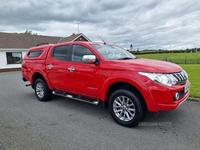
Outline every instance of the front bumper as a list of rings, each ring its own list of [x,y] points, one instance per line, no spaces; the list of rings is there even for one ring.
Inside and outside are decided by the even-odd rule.
[[[185,101],[186,101],[189,96],[190,92],[188,85],[190,85],[189,81],[187,81],[186,84],[182,85],[175,85],[171,87],[167,87],[162,85],[157,85],[159,84],[153,86],[149,86],[150,88],[150,92],[152,96],[153,100],[155,104],[155,110],[151,110],[154,112],[167,111],[176,109],[179,106]],[[178,98],[175,96],[177,92],[178,93],[181,95]]]
[[[165,104],[161,103],[156,103],[156,107],[155,105],[157,111],[159,112],[162,111],[167,111],[176,109],[178,107],[188,99],[189,95],[189,90],[188,93],[185,94],[184,97],[183,97],[177,101],[172,101],[172,103]]]

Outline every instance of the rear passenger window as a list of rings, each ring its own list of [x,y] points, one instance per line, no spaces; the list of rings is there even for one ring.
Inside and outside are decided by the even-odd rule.
[[[42,54],[43,50],[37,50],[35,51],[30,51],[28,55],[28,57],[38,57]]]
[[[56,58],[54,59],[63,60],[67,60],[67,52],[69,48],[69,46],[57,46],[59,47],[55,47],[53,51],[52,57]]]

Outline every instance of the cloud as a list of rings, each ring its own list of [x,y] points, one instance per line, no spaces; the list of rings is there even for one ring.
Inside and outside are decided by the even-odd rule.
[[[23,32],[26,30],[30,30],[41,35],[58,36],[68,36],[74,33],[78,33],[78,26],[80,31],[94,41],[100,41],[98,35],[108,42],[120,45],[127,48],[132,44],[135,49],[139,48],[140,49],[180,49],[185,48],[200,47],[199,41],[200,35],[199,33],[200,29],[199,25],[200,23],[200,2],[197,0],[183,0],[179,1],[173,0],[149,0],[145,1],[137,0],[132,1],[110,0],[83,0],[85,1],[77,0],[70,1],[62,0],[55,0],[53,1],[45,0],[38,2],[38,0],[25,0],[22,2],[10,0],[0,0],[1,5],[0,6],[1,11],[0,16],[0,32]]]

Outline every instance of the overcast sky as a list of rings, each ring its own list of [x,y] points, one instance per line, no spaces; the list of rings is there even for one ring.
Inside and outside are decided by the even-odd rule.
[[[73,33],[78,33],[78,23],[79,25],[79,32],[84,34],[93,41],[100,41],[98,35],[102,37],[106,42],[120,45],[128,49],[132,43],[134,49],[182,49],[200,47],[200,0],[39,0],[0,0],[0,32],[23,32],[26,30],[30,30],[40,35],[57,36],[65,37],[69,36]]]

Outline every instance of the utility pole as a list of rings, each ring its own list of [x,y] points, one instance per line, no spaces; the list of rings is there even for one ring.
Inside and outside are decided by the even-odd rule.
[[[79,24],[81,24],[81,22],[76,22],[78,23],[73,23],[77,25],[78,31],[78,35],[79,33]]]
[[[130,51],[133,51],[133,46],[134,45],[130,44]]]

